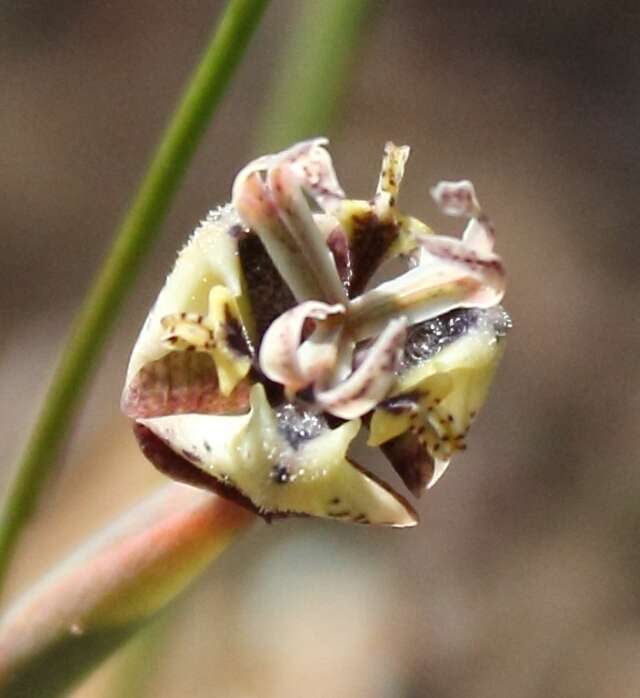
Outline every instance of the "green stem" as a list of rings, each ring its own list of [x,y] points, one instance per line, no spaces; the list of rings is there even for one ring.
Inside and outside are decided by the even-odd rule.
[[[256,516],[233,503],[201,490],[171,483],[144,499],[89,540],[18,599],[0,620],[0,694],[5,698],[32,696],[47,698],[64,695],[85,675],[165,610],[238,535],[252,524]]]
[[[193,155],[267,5],[269,0],[230,0],[219,24],[162,139],[130,209],[118,230],[113,246],[78,315],[38,417],[20,461],[0,516],[0,587],[5,577],[20,534],[32,514],[43,491],[47,475],[59,452],[85,385],[114,323],[118,311],[165,216],[171,201],[185,173]]]
[[[369,3],[365,0],[307,0],[302,7],[295,31],[291,33],[278,61],[278,68],[257,140],[260,152],[280,149],[295,141],[324,134],[330,126],[337,111],[344,88],[348,83],[349,65],[354,55]]]

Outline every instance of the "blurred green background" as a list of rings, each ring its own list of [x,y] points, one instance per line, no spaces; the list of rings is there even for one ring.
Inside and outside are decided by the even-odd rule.
[[[367,197],[374,191],[383,144],[387,138],[413,146],[400,206],[445,231],[453,226],[435,213],[427,189],[441,178],[470,178],[495,221],[510,280],[506,303],[516,324],[491,397],[471,435],[469,449],[418,505],[423,524],[412,531],[388,531],[311,521],[290,521],[258,526],[239,541],[174,609],[147,650],[128,649],[73,694],[79,698],[118,695],[178,696],[389,698],[528,697],[635,698],[640,694],[640,431],[637,415],[640,404],[640,240],[635,225],[640,167],[640,12],[636,4],[592,2],[437,3],[370,0],[358,46],[328,135],[341,183],[352,197]],[[4,483],[26,437],[74,311],[104,253],[186,78],[204,45],[221,2],[25,0],[0,3],[0,211],[0,299],[4,326],[0,346],[0,438],[4,448],[0,477]],[[128,352],[177,250],[208,209],[228,199],[233,176],[266,137],[263,119],[283,43],[308,1],[275,0],[201,149],[117,328],[67,452],[62,474],[50,483],[45,505],[25,539],[10,588],[16,594],[68,550],[159,480],[136,447],[117,406]]]

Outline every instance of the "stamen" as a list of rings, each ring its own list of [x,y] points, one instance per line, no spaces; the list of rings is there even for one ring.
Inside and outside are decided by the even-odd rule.
[[[382,166],[374,201],[375,212],[381,220],[387,220],[395,217],[395,213],[400,184],[404,175],[404,167],[410,153],[410,146],[395,146],[391,141],[385,144]]]
[[[408,317],[410,324],[427,321],[452,310],[468,307],[486,308],[500,303],[505,290],[505,271],[500,257],[493,252],[495,236],[492,224],[482,211],[471,182],[465,180],[460,182],[440,182],[432,191],[433,197],[446,214],[471,217],[461,240],[447,236],[422,234],[417,230],[414,235],[415,242],[420,248],[419,264],[404,274],[353,300],[350,305],[348,322],[350,329],[358,339],[377,334],[390,318],[400,313]]]

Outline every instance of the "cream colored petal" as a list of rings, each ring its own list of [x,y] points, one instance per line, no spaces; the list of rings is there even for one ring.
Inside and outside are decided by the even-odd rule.
[[[168,354],[172,349],[162,342],[167,330],[162,326],[162,318],[183,312],[206,316],[208,310],[209,292],[214,285],[224,285],[236,298],[241,296],[241,272],[236,250],[236,243],[229,230],[239,223],[238,216],[229,205],[211,214],[196,230],[179,254],[175,264],[146,319],[132,351],[126,377],[125,386],[129,385],[142,367]]]
[[[420,239],[420,245],[434,258],[434,263],[439,262],[453,270],[457,270],[462,280],[468,280],[469,292],[458,307],[474,307],[485,308],[497,305],[501,301],[505,291],[506,283],[506,277],[501,258],[493,253],[479,253],[463,240],[438,235],[425,237]],[[484,236],[480,244],[485,245]]]
[[[434,469],[427,487],[431,487],[443,475],[454,452],[465,448],[465,439],[472,422],[485,401],[496,369],[504,349],[504,340],[497,337],[489,322],[481,323],[453,342],[431,358],[403,372],[398,378],[389,398],[375,411],[370,424],[369,445],[382,445],[408,431],[412,432],[432,458]]]
[[[211,353],[215,363],[221,392],[226,396],[230,395],[240,381],[246,377],[251,367],[251,358],[247,355],[241,354],[231,346],[228,335],[230,331],[229,322],[235,322],[235,331],[242,332],[242,322],[238,306],[228,289],[221,286],[216,286],[210,291],[208,321],[213,328],[214,342]]]
[[[387,324],[389,320],[400,315],[407,317],[410,325],[436,317],[456,308],[464,307],[467,298],[471,298],[480,288],[480,282],[472,278],[464,271],[451,265],[425,262],[389,281],[381,284],[351,301],[347,322],[350,332],[358,340],[377,335]]]
[[[323,431],[320,435],[293,448],[280,431],[276,417],[268,403],[262,386],[256,385],[252,390],[250,414],[236,417],[223,417],[204,415],[182,415],[140,420],[175,451],[202,470],[237,489],[265,513],[294,513],[391,526],[414,526],[417,522],[417,516],[401,498],[350,463],[346,456],[347,448],[361,427],[358,420],[347,422],[337,429]]]

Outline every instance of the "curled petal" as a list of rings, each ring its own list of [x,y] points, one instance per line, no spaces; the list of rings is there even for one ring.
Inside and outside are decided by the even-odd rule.
[[[463,180],[459,181],[441,181],[436,186],[431,189],[431,195],[442,211],[445,215],[464,217],[477,217],[480,211],[480,207],[475,192],[473,184],[468,180]]]
[[[322,293],[320,297],[330,302],[345,302],[348,298],[337,270],[335,261],[323,235],[315,221],[308,203],[303,192],[306,188],[306,183],[292,165],[280,164],[269,170],[268,183],[281,218],[306,261],[306,273],[315,278],[316,283]]]
[[[445,236],[420,236],[418,240],[423,250],[427,251],[432,257],[456,268],[479,281],[480,285],[476,292],[466,299],[466,307],[489,307],[500,302],[505,290],[505,271],[500,257],[493,252],[495,241],[495,233],[492,223],[480,207],[473,185],[470,181],[464,180],[459,182],[440,182],[432,191],[432,195],[445,214],[470,218],[461,240]]]
[[[315,198],[319,205],[331,207],[329,202],[340,201],[344,195],[335,176],[328,153],[320,145],[324,140],[307,141],[279,154],[260,158],[243,169],[236,178],[233,186],[232,201],[242,220],[259,234],[281,276],[289,285],[298,300],[323,299],[329,302],[340,302],[346,300],[346,294],[324,236],[316,223],[303,191]],[[262,171],[268,172],[266,182],[261,175]]]
[[[317,202],[322,209],[329,213],[335,211],[346,197],[338,181],[329,152],[323,146],[327,144],[328,140],[324,138],[317,138],[302,144],[300,150],[294,152],[285,160],[294,168],[304,188]]]
[[[280,164],[287,164],[292,166],[304,184],[304,188],[318,201],[319,205],[328,212],[346,196],[339,183],[332,163],[331,156],[324,146],[328,144],[328,138],[316,138],[301,142],[281,152],[257,158],[242,169],[236,178],[235,184],[241,185],[243,180],[255,173],[265,172]]]
[[[411,224],[409,234],[420,249],[419,261],[416,267],[355,299],[351,304],[349,322],[358,338],[373,336],[395,314],[404,313],[412,324],[425,321],[458,308],[487,308],[500,303],[505,291],[505,271],[501,258],[493,252],[495,238],[493,227],[487,217],[481,210],[471,182],[442,182],[433,189],[433,196],[447,214],[472,216],[461,239],[423,233],[415,224]]]
[[[392,318],[402,315],[408,318],[409,324],[415,324],[438,316],[456,308],[465,306],[465,299],[478,292],[481,284],[463,271],[450,265],[438,264],[422,264],[393,279],[384,283],[356,298],[351,303],[347,321],[350,331],[357,340],[377,335]]]
[[[442,181],[432,188],[431,193],[433,198],[445,215],[464,217],[471,219],[468,226],[463,235],[463,240],[467,245],[480,254],[487,254],[492,252],[495,242],[495,232],[492,224],[482,209],[477,198],[473,184],[468,179],[455,182]]]
[[[233,204],[244,223],[258,234],[272,261],[280,275],[288,285],[298,301],[322,298],[322,292],[315,275],[308,273],[308,266],[302,250],[280,218],[271,192],[256,172],[252,172],[246,176],[242,172],[236,179],[233,189]]]
[[[390,322],[377,340],[372,345],[363,361],[347,379],[330,389],[316,392],[316,401],[325,410],[336,416],[346,419],[352,419],[363,415],[375,407],[387,394],[395,378],[394,373],[399,364],[406,336],[407,318],[399,318]]]
[[[501,301],[505,291],[506,281],[505,271],[501,258],[492,252],[484,253],[479,252],[463,240],[440,235],[422,237],[419,242],[422,247],[433,259],[443,263],[446,268],[457,271],[460,279],[457,285],[464,284],[468,292],[459,304],[455,305],[449,309],[457,307],[473,307],[486,308],[497,304]],[[483,235],[482,244],[486,241]]]
[[[284,313],[271,324],[264,336],[259,355],[260,368],[268,378],[284,385],[288,393],[292,394],[311,384],[335,365],[337,353],[337,333],[339,326],[335,328],[319,326],[309,339],[302,341],[302,334],[307,320],[322,322],[332,317],[343,315],[345,311],[344,305],[330,305],[317,301],[307,301]]]

